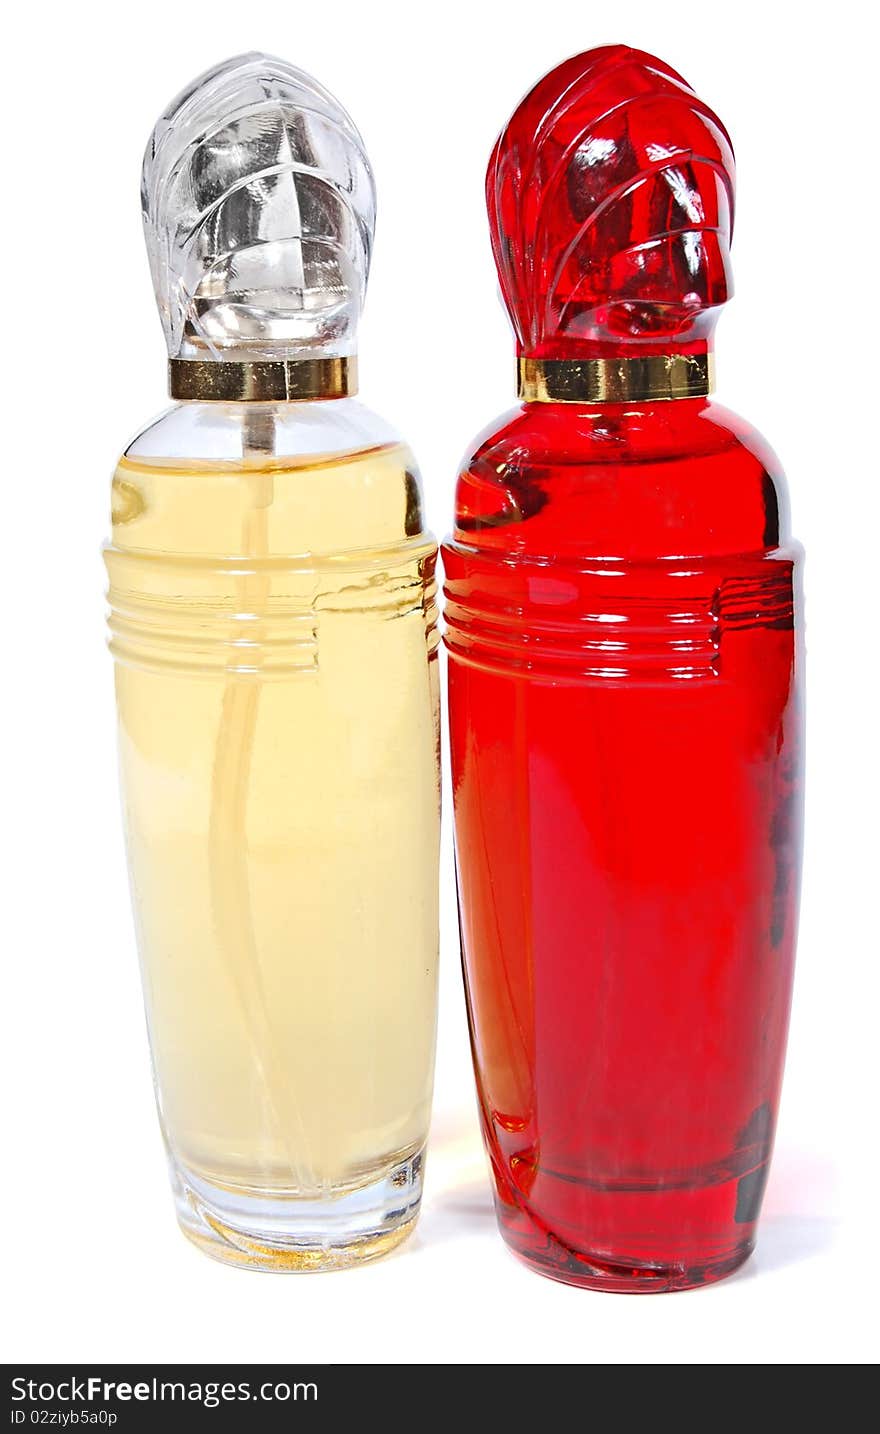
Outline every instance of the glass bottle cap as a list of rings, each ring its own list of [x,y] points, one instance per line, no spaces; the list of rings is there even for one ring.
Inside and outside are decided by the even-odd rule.
[[[322,86],[292,65],[264,54],[251,53],[228,60],[200,76],[173,101],[156,124],[145,153],[142,176],[142,209],[152,278],[171,361],[259,365],[277,372],[300,360],[343,360],[355,351],[356,329],[364,301],[375,222],[375,187],[361,137],[347,113]]]
[[[521,360],[600,364],[596,373],[604,386],[619,373],[606,365],[662,359],[675,383],[654,365],[651,380],[664,390],[659,396],[677,396],[676,383],[704,385],[708,345],[719,308],[732,293],[729,250],[733,219],[734,163],[730,140],[720,120],[676,71],[650,54],[621,45],[602,47],[571,58],[544,77],[518,106],[496,143],[488,168],[486,190],[494,256]],[[678,358],[694,361],[673,371]]]

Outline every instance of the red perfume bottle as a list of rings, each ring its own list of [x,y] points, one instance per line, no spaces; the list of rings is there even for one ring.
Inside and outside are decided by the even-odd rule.
[[[711,336],[720,306],[729,298],[734,165],[725,127],[674,70],[648,54],[616,45],[574,57],[546,76],[516,109],[488,165],[487,198],[496,264],[517,340],[521,406],[482,434],[458,481],[455,532],[444,548],[450,720],[463,952],[476,1077],[502,1235],[527,1264],[566,1282],[613,1291],[672,1291],[724,1277],[752,1251],[774,1136],[788,1022],[796,934],[802,817],[800,548],[790,538],[785,478],[768,444],[743,421],[711,401]]]

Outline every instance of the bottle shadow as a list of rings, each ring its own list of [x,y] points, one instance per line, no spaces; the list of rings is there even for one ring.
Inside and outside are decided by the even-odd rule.
[[[831,1216],[793,1215],[775,1215],[762,1219],[759,1223],[755,1253],[739,1273],[744,1278],[775,1270],[816,1257],[833,1248],[838,1230],[838,1221]]]
[[[425,1198],[416,1236],[417,1242],[424,1245],[483,1235],[496,1226],[490,1174],[480,1135],[475,1111],[435,1118],[430,1138]]]
[[[764,1209],[758,1224],[755,1253],[735,1277],[746,1279],[820,1256],[834,1247],[840,1228],[840,1221],[837,1215],[837,1173],[832,1161],[816,1153],[780,1148],[774,1155]]]

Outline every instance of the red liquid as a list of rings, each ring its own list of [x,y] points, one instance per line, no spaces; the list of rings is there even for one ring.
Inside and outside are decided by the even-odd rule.
[[[743,422],[705,399],[632,406],[527,405],[483,440],[459,481],[455,537],[445,546],[451,742],[463,951],[477,1083],[502,1232],[523,1259],[563,1281],[616,1290],[677,1290],[717,1278],[736,1267],[752,1249],[774,1135],[789,1011],[800,869],[801,775],[799,548],[790,541],[784,479],[771,452]]]

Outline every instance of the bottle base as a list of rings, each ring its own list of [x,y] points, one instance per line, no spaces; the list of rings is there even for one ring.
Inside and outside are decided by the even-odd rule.
[[[746,1239],[717,1259],[694,1265],[684,1262],[617,1262],[596,1254],[575,1251],[547,1232],[541,1240],[526,1240],[501,1223],[501,1233],[509,1249],[527,1267],[551,1279],[582,1288],[613,1293],[640,1294],[667,1293],[695,1289],[724,1279],[744,1264],[754,1250],[754,1238]]]
[[[185,1236],[207,1255],[223,1263],[251,1269],[280,1272],[303,1272],[341,1269],[379,1259],[404,1241],[416,1225],[422,1194],[424,1149],[387,1169],[368,1184],[315,1198],[275,1192],[268,1196],[218,1186],[172,1161],[172,1178],[178,1222]]]

